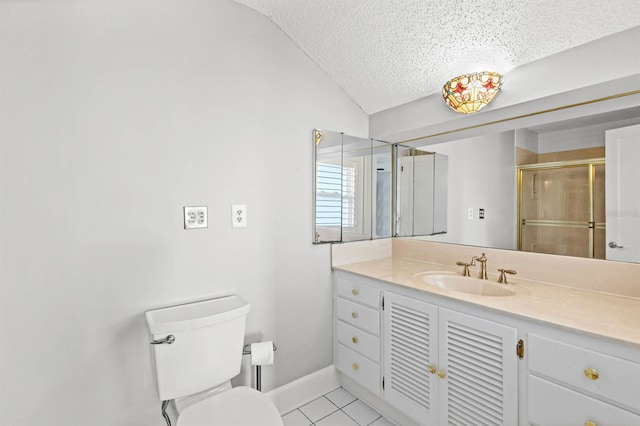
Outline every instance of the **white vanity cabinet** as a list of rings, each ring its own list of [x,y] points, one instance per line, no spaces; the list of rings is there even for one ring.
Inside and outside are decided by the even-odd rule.
[[[477,425],[518,424],[518,367],[515,349],[517,342],[517,332],[515,328],[441,307],[395,293],[384,291],[383,359],[384,399],[414,419],[420,424],[430,425],[441,424],[472,424]]]
[[[570,335],[561,340],[538,334],[529,334],[528,343],[528,412],[529,422],[534,425],[561,424],[571,424],[592,426],[599,425],[640,425],[640,364],[575,344],[571,340]]]
[[[335,271],[335,367],[346,376],[345,383],[353,386],[353,392],[401,425],[525,425],[542,426],[575,425],[581,426],[640,425],[640,350],[637,345],[539,321],[416,289],[342,271]]]
[[[437,400],[438,370],[438,306],[390,292],[385,292],[383,349],[384,399],[420,423],[429,424],[437,424],[438,414]]]
[[[354,281],[342,278],[337,278],[336,283],[335,316],[335,356],[334,363],[337,370],[354,380],[370,392],[376,395],[380,395],[381,386],[380,367],[380,289],[364,284],[360,281]]]

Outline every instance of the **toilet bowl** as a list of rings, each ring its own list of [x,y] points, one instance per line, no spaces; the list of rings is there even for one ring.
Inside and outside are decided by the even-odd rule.
[[[151,338],[151,344],[157,391],[162,403],[164,420],[171,426],[283,426],[282,420],[273,402],[263,393],[245,386],[231,387],[229,380],[240,373],[246,318],[250,305],[236,296],[224,297],[148,311],[145,315]]]

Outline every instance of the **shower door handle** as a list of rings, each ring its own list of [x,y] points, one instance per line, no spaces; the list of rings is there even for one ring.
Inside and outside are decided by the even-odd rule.
[[[622,249],[625,247],[623,246],[621,246],[616,243],[616,242],[613,241],[608,243],[609,247],[613,249],[617,248]]]

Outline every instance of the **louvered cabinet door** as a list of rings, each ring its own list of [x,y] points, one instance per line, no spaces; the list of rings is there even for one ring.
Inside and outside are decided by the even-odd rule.
[[[433,425],[437,423],[437,376],[429,372],[429,367],[437,368],[437,331],[437,307],[433,305],[393,293],[384,292],[384,335],[383,339],[384,379],[384,399],[414,419],[420,424]]]
[[[515,328],[446,309],[439,308],[439,363],[446,376],[440,382],[439,396],[440,424],[459,425],[514,425],[518,423],[517,358],[516,354],[517,332]]]

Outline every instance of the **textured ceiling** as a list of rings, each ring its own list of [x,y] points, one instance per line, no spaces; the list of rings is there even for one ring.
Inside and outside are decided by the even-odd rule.
[[[514,67],[629,28],[640,25],[640,0],[439,0],[235,0],[269,17],[282,30],[369,114],[439,92],[447,79],[474,71],[493,70],[504,74]],[[638,46],[629,46],[632,55]]]

